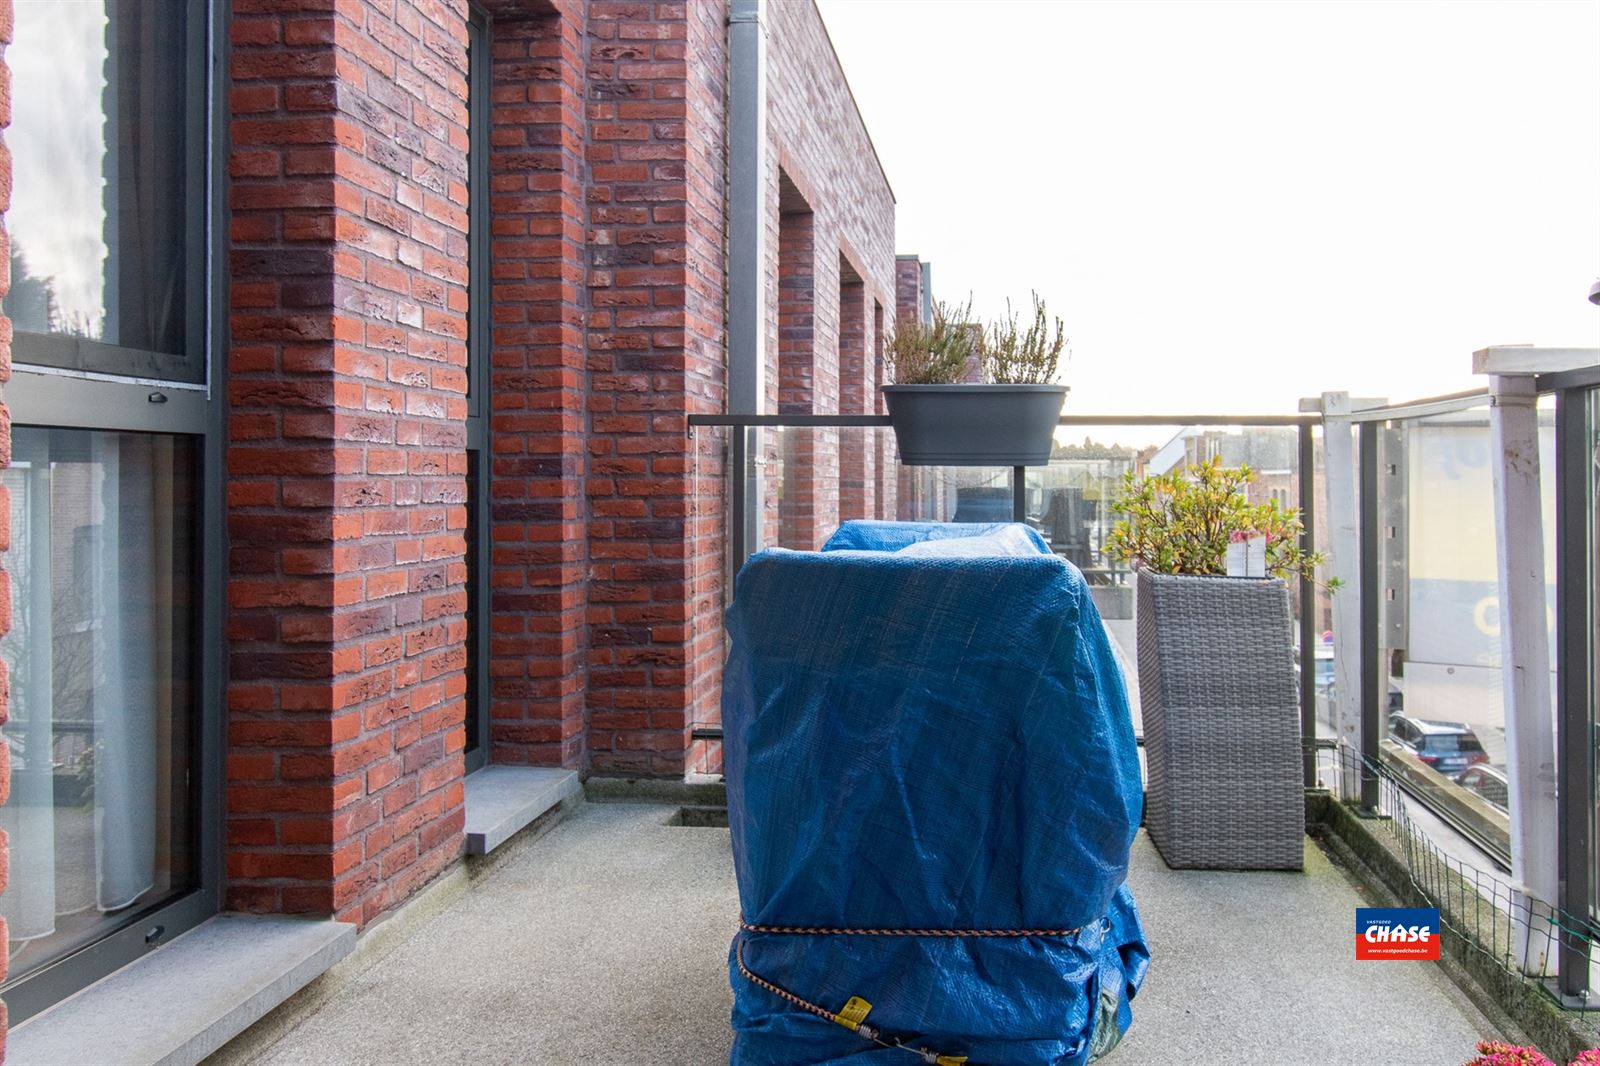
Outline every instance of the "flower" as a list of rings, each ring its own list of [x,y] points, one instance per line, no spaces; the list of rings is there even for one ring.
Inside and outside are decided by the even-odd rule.
[[[1514,1046],[1500,1042],[1484,1040],[1477,1043],[1478,1056],[1467,1061],[1463,1066],[1556,1066],[1553,1062],[1532,1046]],[[1588,1066],[1581,1057],[1574,1061],[1573,1066]]]

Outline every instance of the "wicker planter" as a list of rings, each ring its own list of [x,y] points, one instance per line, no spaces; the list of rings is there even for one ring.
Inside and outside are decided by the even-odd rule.
[[[1161,575],[1140,569],[1136,577],[1139,687],[1147,767],[1145,829],[1168,865],[1175,868],[1300,869],[1303,863],[1304,809],[1298,703],[1291,638],[1292,624],[1286,588],[1281,580]]]
[[[906,465],[993,466],[1035,466],[1048,464],[1053,446],[1054,434],[1067,389],[1059,385],[950,384],[946,385],[889,385],[882,389],[896,438],[901,461]]]

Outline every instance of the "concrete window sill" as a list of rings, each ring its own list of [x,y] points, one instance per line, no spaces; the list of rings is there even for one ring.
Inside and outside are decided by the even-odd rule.
[[[487,855],[510,839],[518,832],[567,799],[580,794],[582,786],[575,771],[550,768],[489,765],[465,778],[465,826],[466,852],[470,855]]]
[[[55,1064],[114,1063],[130,1066],[182,1066],[200,1062],[348,954],[356,944],[356,927],[336,921],[220,914],[15,1028],[6,1037],[6,1062],[12,1066],[51,1066]]]

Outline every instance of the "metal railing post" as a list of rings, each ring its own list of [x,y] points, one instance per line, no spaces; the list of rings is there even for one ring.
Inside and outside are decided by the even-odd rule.
[[[1588,430],[1583,390],[1569,389],[1557,392],[1555,417],[1557,714],[1556,727],[1559,909],[1567,916],[1560,924],[1559,988],[1563,1001],[1587,1001],[1591,963],[1591,940],[1574,926],[1589,919],[1594,862],[1592,819],[1595,811],[1593,754],[1594,746],[1592,694],[1596,683],[1592,627],[1594,623],[1594,545],[1590,530],[1589,504],[1592,499],[1589,468],[1595,457]]]
[[[729,525],[733,575],[737,575],[752,553],[749,517],[749,488],[753,480],[749,475],[750,455],[749,441],[753,437],[759,437],[759,430],[737,427],[729,429],[729,454],[731,519]]]
[[[1013,467],[1013,522],[1026,523],[1026,466],[1017,465]]]
[[[1300,581],[1299,653],[1303,783],[1308,789],[1317,784],[1316,743],[1315,611],[1317,586],[1313,576],[1302,574]],[[1301,552],[1308,553],[1315,551],[1314,439],[1312,426],[1303,424],[1298,429],[1298,506],[1303,526],[1300,539]]]
[[[729,9],[729,89],[727,179],[727,236],[728,412],[733,415],[760,415],[766,411],[767,380],[765,375],[767,208],[767,41],[765,0],[732,0]],[[733,428],[735,457],[742,452],[748,461],[735,461],[732,468],[736,484],[731,495],[737,502],[732,517],[735,571],[763,543],[764,490],[759,429]]]
[[[1361,807],[1368,813],[1377,813],[1380,804],[1378,768],[1380,753],[1384,672],[1380,644],[1380,589],[1378,463],[1378,422],[1362,422],[1358,430],[1358,483],[1360,638],[1360,750],[1362,761],[1360,776]]]

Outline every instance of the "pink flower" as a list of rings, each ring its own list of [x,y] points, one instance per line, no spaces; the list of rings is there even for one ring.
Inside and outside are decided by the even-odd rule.
[[[1556,1066],[1553,1062],[1535,1048],[1527,1046],[1512,1046],[1498,1041],[1480,1041],[1477,1045],[1479,1056],[1470,1060],[1462,1066]],[[1573,1066],[1588,1066],[1581,1055],[1574,1061]],[[1600,1060],[1589,1060],[1596,1062],[1596,1066],[1600,1066]]]

